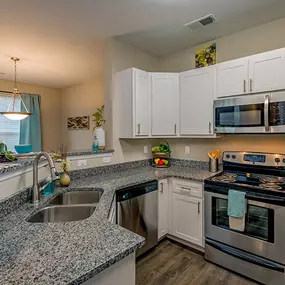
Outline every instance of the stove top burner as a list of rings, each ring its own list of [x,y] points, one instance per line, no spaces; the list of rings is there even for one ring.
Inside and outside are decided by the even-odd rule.
[[[279,185],[281,184],[275,183],[263,183],[258,186],[264,189],[273,190],[282,190],[282,186]]]
[[[285,191],[285,177],[272,176],[253,173],[242,172],[234,173],[229,172],[225,172],[213,178],[210,180],[217,182],[227,183],[234,184],[238,184],[244,186],[252,186],[257,187],[264,190],[273,191]]]
[[[235,174],[225,173],[220,176],[217,176],[212,179],[213,181],[222,182],[235,182],[236,180],[237,175]]]
[[[275,184],[283,184],[285,183],[285,179],[282,177],[270,177],[266,176],[268,177],[264,177],[259,180],[263,183],[261,184],[268,184],[266,183],[272,184],[270,183]]]

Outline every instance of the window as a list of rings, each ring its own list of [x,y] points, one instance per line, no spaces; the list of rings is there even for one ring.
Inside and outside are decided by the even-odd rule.
[[[2,115],[0,115],[0,140],[2,140],[7,146],[8,150],[13,151],[14,151],[14,145],[15,145],[19,144],[20,134],[20,121],[15,121],[8,119]],[[0,112],[7,111],[9,104],[11,101],[11,95],[5,94],[0,94]],[[19,98],[16,98],[15,110],[20,111],[20,106],[21,106]]]

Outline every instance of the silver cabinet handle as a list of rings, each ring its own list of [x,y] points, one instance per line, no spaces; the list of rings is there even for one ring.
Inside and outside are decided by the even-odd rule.
[[[191,188],[181,186],[180,188],[184,190],[191,190]]]
[[[163,193],[164,191],[164,186],[162,182],[161,185],[160,183],[161,188],[160,192]]]
[[[212,125],[210,121],[209,123],[209,132],[211,135],[212,131]]]
[[[200,202],[198,202],[198,214],[200,214]]]
[[[268,132],[269,132],[270,128],[269,127],[269,95],[267,95],[265,96],[264,109],[264,115],[265,131]]]
[[[243,84],[244,89],[244,93],[246,93],[246,81],[245,79],[243,83],[244,85]]]
[[[253,81],[254,80],[250,79],[250,92],[254,91],[253,90]]]
[[[176,136],[177,130],[177,125],[175,123],[174,128],[174,133]]]
[[[138,130],[137,133],[140,134],[140,124],[137,125]]]

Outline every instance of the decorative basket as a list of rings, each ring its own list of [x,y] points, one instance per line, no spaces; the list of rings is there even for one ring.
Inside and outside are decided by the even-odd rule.
[[[152,161],[152,166],[156,168],[166,168],[170,166],[170,153],[156,152],[152,153],[153,156]],[[167,163],[165,162],[166,160],[167,162]]]

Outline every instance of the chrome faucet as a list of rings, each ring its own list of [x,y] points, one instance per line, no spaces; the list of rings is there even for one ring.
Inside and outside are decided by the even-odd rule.
[[[32,199],[32,203],[34,204],[38,204],[40,200],[40,193],[43,188],[45,188],[46,187],[41,188],[39,184],[38,177],[38,167],[39,161],[41,157],[45,157],[48,162],[49,167],[52,180],[53,181],[57,180],[58,178],[58,174],[55,168],[54,163],[50,155],[46,152],[41,152],[37,154],[34,160],[33,167],[33,180]]]

